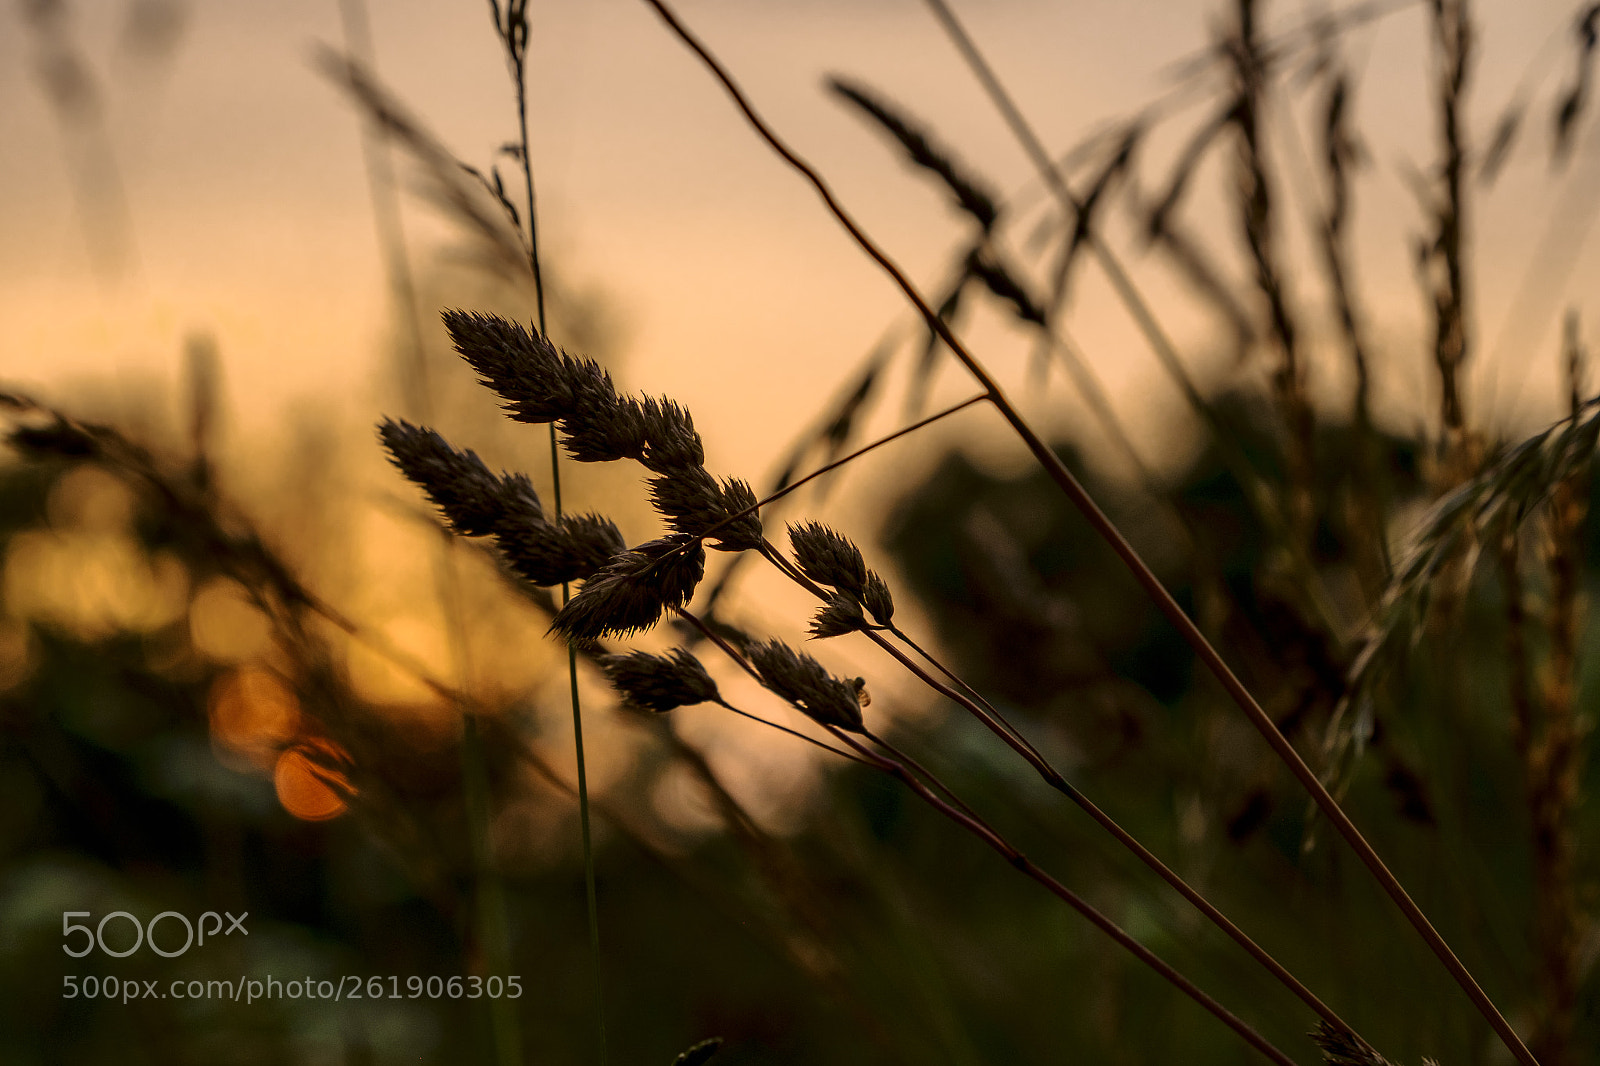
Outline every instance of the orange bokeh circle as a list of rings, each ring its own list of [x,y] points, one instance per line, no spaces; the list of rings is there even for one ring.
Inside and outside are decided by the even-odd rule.
[[[324,821],[341,815],[348,807],[346,797],[352,790],[347,777],[330,766],[328,762],[348,762],[348,756],[338,745],[321,738],[302,738],[279,754],[274,769],[274,783],[279,801],[290,814],[305,821]]]

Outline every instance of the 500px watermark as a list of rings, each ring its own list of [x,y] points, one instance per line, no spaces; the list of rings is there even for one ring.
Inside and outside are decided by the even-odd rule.
[[[116,958],[128,957],[146,944],[157,954],[168,959],[181,956],[197,943],[203,947],[207,936],[230,935],[236,932],[249,936],[244,924],[248,911],[236,916],[228,912],[207,911],[201,914],[197,923],[177,911],[162,911],[143,925],[130,911],[114,911],[104,915],[92,929],[89,925],[73,922],[74,918],[93,918],[92,912],[86,911],[63,912],[63,950],[69,957],[80,958],[87,956],[97,948],[106,955]],[[124,919],[132,928],[134,937],[132,945],[121,950],[106,946],[106,926],[114,919]],[[156,929],[164,921],[180,923],[185,931],[183,945],[171,951],[156,944]],[[82,935],[81,948],[75,950],[71,941],[76,933]],[[170,945],[175,935],[166,934]],[[224,915],[229,923],[224,930]]]
[[[162,986],[157,980],[137,980],[108,977],[70,975],[63,978],[63,998],[118,1000],[124,1003],[142,999],[222,999],[252,1003],[266,999],[329,999],[337,1001],[361,999],[437,999],[520,998],[523,993],[520,975],[496,976],[406,977],[403,988],[399,976],[345,976],[336,980],[317,980],[312,977],[283,979],[269,975],[262,979],[173,980]]]

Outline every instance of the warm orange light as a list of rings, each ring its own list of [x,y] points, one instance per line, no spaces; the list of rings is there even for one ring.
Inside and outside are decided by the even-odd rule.
[[[281,752],[276,762],[274,781],[279,801],[288,812],[301,820],[318,821],[330,819],[344,812],[348,805],[344,797],[351,792],[350,783],[344,775],[326,765],[329,756],[336,760],[348,759],[343,750],[331,742],[317,738],[308,738]]]
[[[262,668],[246,666],[223,674],[213,683],[209,701],[209,715],[214,744],[225,750],[242,756],[263,770],[273,767],[278,753],[298,732],[300,721],[299,705],[294,692],[274,674]]]

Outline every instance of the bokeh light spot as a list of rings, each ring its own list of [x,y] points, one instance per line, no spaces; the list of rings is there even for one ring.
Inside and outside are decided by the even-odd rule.
[[[244,757],[251,764],[263,770],[274,768],[279,752],[298,734],[300,723],[299,704],[294,692],[276,675],[260,667],[245,666],[222,675],[212,684],[208,710],[214,744],[224,751]]]
[[[352,790],[348,778],[327,763],[348,759],[343,750],[331,742],[320,738],[306,738],[279,754],[274,771],[274,781],[279,801],[290,814],[305,821],[321,821],[335,818],[349,807],[344,797]]]

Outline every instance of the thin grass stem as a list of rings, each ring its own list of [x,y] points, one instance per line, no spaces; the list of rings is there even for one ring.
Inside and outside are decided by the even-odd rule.
[[[848,454],[817,469],[735,513],[731,514],[708,527],[700,533],[695,541],[680,548],[679,552],[691,550],[694,544],[702,541],[729,525],[794,492],[813,481],[880,447],[977,404],[993,398],[987,391],[963,400],[860,447]]]
[[[1241,947],[1275,978],[1318,1015],[1370,1047],[1357,1031],[1229,918],[1061,774],[979,692],[956,675],[897,627],[889,626],[890,632],[981,705],[985,713],[976,715],[987,727],[1026,759],[1049,786],[1076,804],[1120,844],[1160,877],[1215,926]],[[970,711],[965,701],[958,701]]]
[[[1318,573],[1311,564],[1303,543],[1287,534],[1285,520],[1262,479],[1194,382],[1174,344],[1118,257],[1092,225],[1082,228],[1083,240],[1150,347],[1195,414],[1208,426],[1221,458],[1237,480],[1256,514],[1285,543],[1309,604],[1329,634],[1337,635],[1336,616]],[[1075,194],[1003,83],[945,0],[926,0],[930,9],[972,71],[1067,217],[1076,222],[1086,209],[1084,201]],[[1065,276],[1058,271],[1060,279],[1053,292],[1049,318],[1055,319],[1056,305],[1065,290]],[[1068,265],[1064,252],[1060,267]]]
[[[946,799],[960,811],[976,820],[981,820],[980,816],[949,786],[914,758],[871,730],[863,729],[861,733],[891,757],[908,767],[934,789],[943,794]]]
[[[523,173],[528,236],[527,246],[529,267],[534,282],[537,322],[540,335],[548,338],[547,311],[538,236],[537,205],[527,113],[526,51],[529,32],[525,2],[509,0],[502,27],[498,0],[490,0],[513,73],[519,123],[519,159]],[[567,650],[577,778],[577,791],[583,854],[589,943],[594,977],[594,1010],[600,1066],[607,1062],[607,1047],[597,891],[576,649],[569,639]],[[555,422],[549,425],[553,512],[558,523],[563,515],[559,443]],[[570,582],[562,582],[562,605],[570,601]]]
[[[987,393],[980,393],[860,447],[839,459],[830,462],[795,481],[785,484],[752,505],[715,523],[701,535],[701,540],[730,524],[753,513],[789,495],[805,485],[882,446],[988,399]],[[712,612],[731,579],[744,556],[741,552],[720,574],[706,601],[706,609]]]
[[[882,636],[874,627],[863,630],[864,634],[930,688],[962,707],[1027,761],[1050,787],[1071,800],[1246,952],[1316,1014],[1371,1047],[1356,1031],[1303,983],[1210,902],[1065,778],[989,701],[893,624],[883,628],[906,644],[963,692],[941,683]],[[767,544],[761,553],[788,576],[826,603],[828,594],[798,571],[774,546]],[[933,776],[870,732],[868,736],[929,779]],[[947,793],[969,815],[971,810]]]
[[[898,779],[936,810],[974,834],[1007,859],[1013,867],[1047,888],[1124,948],[1229,1027],[1269,1059],[1283,1066],[1295,1066],[1292,1060],[1253,1029],[1075,893],[1044,871],[998,834],[958,799],[955,806],[931,790],[935,787],[954,798],[952,789],[920,766],[917,770],[937,785],[931,787],[899,761],[867,748],[846,732],[826,723],[823,727],[840,742],[857,752],[862,761]],[[677,613],[695,626],[756,681],[766,685],[761,676],[739,651],[692,613],[680,608]],[[869,738],[892,752],[896,750],[869,734]]]
[[[927,804],[977,837],[1004,857],[1011,866],[1038,883],[1071,907],[1127,951],[1228,1027],[1268,1059],[1282,1066],[1294,1066],[1294,1061],[1245,1022],[1142,944],[1108,917],[1045,871],[978,817],[945,801],[933,789],[949,793],[948,785],[929,785],[897,759],[873,752],[842,730],[829,726],[828,731],[870,760],[875,767],[900,781]]]
[[[862,765],[869,765],[865,760],[834,747],[798,731],[739,708],[727,702],[718,700],[718,705],[736,714],[776,730],[790,735],[837,756]]]

